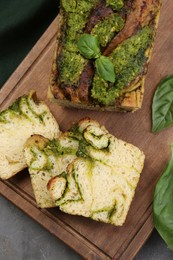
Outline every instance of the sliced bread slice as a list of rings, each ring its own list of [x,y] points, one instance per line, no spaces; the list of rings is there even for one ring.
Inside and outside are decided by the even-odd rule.
[[[23,169],[27,166],[25,160],[23,153],[23,148],[24,144],[29,137],[34,134],[39,134],[51,139],[55,138],[59,136],[60,132],[58,124],[46,104],[37,100],[35,91],[31,91],[30,93],[19,98],[8,108],[5,110],[0,112],[0,144],[0,179],[7,179],[11,177]]]
[[[50,192],[50,195],[57,206],[63,211],[70,214],[79,215],[92,218],[96,220],[120,226],[124,223],[128,212],[143,168],[145,156],[138,148],[134,146],[116,138],[107,131],[105,127],[101,126],[95,121],[88,118],[85,118],[72,127],[68,134],[72,138],[79,141],[78,149],[76,154],[79,158],[75,160],[68,166],[67,171],[62,174],[65,181],[58,177],[49,181],[48,188]],[[75,196],[69,195],[70,194],[75,194]]]
[[[49,181],[48,189],[50,192],[51,197],[55,202],[55,203],[63,212],[74,215],[79,215],[87,217],[90,217],[95,220],[119,226],[123,225],[127,216],[135,191],[140,175],[139,173],[136,179],[136,184],[132,186],[122,174],[114,168],[98,161],[92,161],[91,159],[77,158],[70,166],[71,170],[63,174],[63,176],[54,178]]]
[[[76,152],[78,148],[78,142],[69,137],[69,139],[66,135],[66,133],[60,135],[58,139],[50,140],[42,136],[38,135],[34,135],[29,138],[26,142],[24,148],[24,154],[26,162],[28,166],[29,174],[30,172],[31,181],[37,204],[41,208],[47,208],[54,207],[56,204],[51,198],[47,188],[48,183],[50,179],[58,175],[60,175],[65,171],[67,166],[76,158]],[[61,190],[63,195],[63,188],[66,184],[66,181],[59,177],[59,181],[61,182]],[[55,194],[58,196],[59,191]],[[55,182],[55,179],[52,181]]]

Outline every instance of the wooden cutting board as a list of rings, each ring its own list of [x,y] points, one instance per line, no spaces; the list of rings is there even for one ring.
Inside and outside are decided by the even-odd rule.
[[[153,229],[152,214],[152,205],[153,193],[156,182],[163,171],[170,157],[170,142],[173,141],[173,129],[171,128],[156,134],[151,133],[151,109],[153,94],[160,79],[166,75],[173,73],[173,1],[168,0],[164,0],[161,12],[159,27],[145,85],[145,95],[142,109],[134,113],[129,113],[123,114],[112,112],[100,112],[63,108],[55,104],[51,103],[47,100],[47,91],[52,63],[57,27],[57,20],[54,21],[29,54],[4,86],[0,92],[0,106],[1,110],[9,106],[16,98],[32,89],[36,90],[39,98],[47,102],[58,122],[62,131],[66,130],[70,127],[72,123],[86,116],[93,118],[104,124],[111,133],[120,138],[137,146],[144,151],[146,158],[145,164],[138,187],[125,224],[123,227],[117,227],[107,224],[99,223],[83,217],[72,216],[62,213],[58,209],[46,210],[40,210],[36,205],[31,186],[29,175],[26,169],[8,181],[0,181],[0,191],[2,195],[8,199],[43,226],[53,234],[79,253],[82,256],[88,259],[131,259],[135,256],[150,234]]]

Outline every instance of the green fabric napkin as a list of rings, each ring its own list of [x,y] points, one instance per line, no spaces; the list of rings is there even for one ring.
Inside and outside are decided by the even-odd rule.
[[[53,20],[57,16],[59,8],[59,0],[0,0],[0,87],[2,87],[5,82],[31,49]]]

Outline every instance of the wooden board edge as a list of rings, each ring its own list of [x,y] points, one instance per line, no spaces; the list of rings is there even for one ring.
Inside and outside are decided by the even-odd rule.
[[[37,60],[41,54],[49,44],[54,37],[55,37],[57,30],[57,16],[45,32],[40,38],[37,42],[24,59],[5,83],[0,90],[0,101],[1,107],[5,101],[10,95],[17,86],[17,85],[24,76],[34,64]]]
[[[154,228],[153,220],[152,209],[152,204],[151,204],[149,209],[148,210],[150,213],[147,219],[140,229],[137,233],[133,240],[129,242],[129,244],[125,251],[122,254],[118,259],[121,260],[134,259],[134,258],[140,250],[144,244],[144,240],[145,241],[148,239],[152,232]],[[146,231],[147,229],[147,233]]]
[[[7,199],[35,221],[57,238],[59,239],[75,251],[80,255],[86,259],[90,260],[91,259],[110,259],[112,258],[97,247],[87,240],[75,230],[56,217],[52,215],[49,211],[45,210],[41,210],[37,207],[35,202],[31,203],[32,198],[28,194],[21,190],[16,186],[16,187],[8,181],[6,182],[0,180],[0,194]],[[56,229],[55,227],[56,224]]]

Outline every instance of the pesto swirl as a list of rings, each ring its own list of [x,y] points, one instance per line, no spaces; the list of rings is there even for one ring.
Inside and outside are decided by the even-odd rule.
[[[92,29],[91,34],[97,36],[99,42],[102,47],[106,47],[106,46],[111,40],[115,34],[116,33],[123,29],[124,25],[124,20],[122,17],[115,13],[114,13],[110,15],[103,20],[96,24],[96,26]]]
[[[123,8],[124,4],[124,0],[116,0],[118,1],[112,0],[106,0],[106,5],[109,6],[114,10],[121,10],[119,9]]]
[[[92,8],[93,8],[96,3],[96,1],[92,0],[62,0],[61,3],[62,6],[66,12],[67,22],[67,27],[64,41],[63,46],[63,50],[61,54],[61,58],[59,63],[60,79],[61,83],[70,84],[75,84],[78,82],[80,75],[83,70],[86,63],[86,61],[80,53],[77,47],[77,42],[84,29],[87,22],[88,17]]]
[[[111,53],[109,57],[114,65],[115,73],[115,84],[108,84],[108,82],[104,82],[103,80],[99,79],[97,75],[94,76],[91,92],[92,97],[100,103],[104,105],[109,105],[113,103],[117,97],[121,95],[121,91],[131,83],[139,75],[143,72],[145,62],[147,61],[147,57],[146,50],[150,46],[152,39],[152,31],[150,27],[146,26],[121,44]]]

